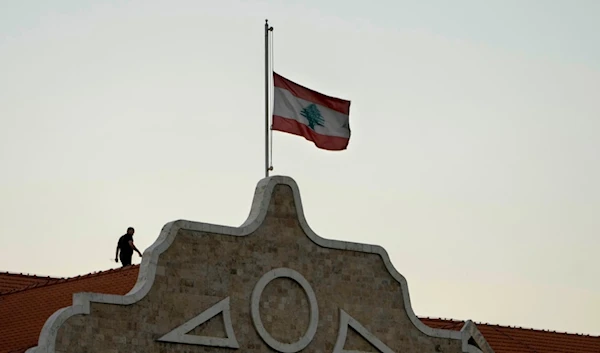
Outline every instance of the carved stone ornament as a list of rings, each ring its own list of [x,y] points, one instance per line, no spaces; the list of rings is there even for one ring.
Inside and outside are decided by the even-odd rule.
[[[182,220],[166,223],[154,244],[144,251],[137,282],[130,292],[123,296],[94,293],[75,293],[72,306],[59,310],[49,317],[41,331],[37,347],[30,348],[27,353],[45,353],[140,352],[151,353],[174,352],[320,352],[343,353],[372,352],[390,353],[419,352],[488,353],[492,350],[474,324],[468,320],[461,331],[434,329],[427,326],[416,317],[411,306],[406,280],[393,266],[385,250],[379,246],[331,240],[320,237],[311,230],[304,216],[299,189],[290,177],[276,176],[263,179],[257,185],[248,219],[239,228]],[[229,195],[225,189],[223,199]]]

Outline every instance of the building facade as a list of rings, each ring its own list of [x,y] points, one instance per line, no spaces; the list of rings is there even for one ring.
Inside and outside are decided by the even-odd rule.
[[[291,178],[277,176],[261,180],[257,186],[249,217],[241,227],[228,227],[182,220],[165,224],[156,242],[146,250],[134,283],[132,275],[93,285],[66,288],[75,281],[50,279],[29,289],[0,295],[0,313],[25,302],[27,295],[36,289],[63,286],[64,293],[72,294],[72,305],[57,308],[48,316],[41,315],[44,323],[36,335],[37,344],[28,344],[26,353],[163,352],[329,352],[333,353],[358,352],[406,353],[410,352],[485,353],[496,351],[472,321],[438,323],[418,318],[412,310],[406,280],[392,265],[385,250],[378,246],[330,240],[320,237],[310,229],[304,216],[298,187]],[[28,324],[14,317],[15,336],[19,326]],[[29,343],[8,341],[15,348]],[[135,265],[112,273],[127,273]],[[592,344],[600,344],[596,337]]]

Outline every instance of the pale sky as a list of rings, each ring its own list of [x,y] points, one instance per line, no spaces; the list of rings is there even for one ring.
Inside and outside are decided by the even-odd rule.
[[[0,270],[58,276],[72,276],[117,267],[113,260],[117,239],[130,225],[136,228],[135,242],[142,251],[153,243],[164,224],[178,218],[237,227],[246,219],[256,184],[264,175],[264,19],[274,26],[274,67],[279,74],[323,93],[351,100],[350,120],[352,135],[347,151],[327,152],[298,137],[274,132],[274,174],[291,176],[298,182],[309,224],[321,237],[381,245],[387,250],[396,269],[407,278],[412,304],[417,315],[600,335],[600,141],[600,1],[351,1],[255,1],[0,1],[0,258]]]

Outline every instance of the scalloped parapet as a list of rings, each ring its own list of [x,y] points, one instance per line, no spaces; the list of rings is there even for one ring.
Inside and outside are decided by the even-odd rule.
[[[412,311],[406,279],[395,270],[385,250],[379,246],[330,240],[320,237],[311,230],[305,218],[297,184],[290,177],[274,176],[260,181],[256,189],[250,213],[246,222],[238,228],[181,220],[165,224],[156,242],[144,252],[137,282],[133,289],[124,296],[93,293],[78,293],[74,295],[72,306],[59,310],[48,319],[40,334],[38,346],[30,349],[27,353],[108,352],[277,352],[377,352],[388,353],[421,352],[492,352],[490,347],[472,322],[468,321],[461,331],[433,329],[423,324]]]

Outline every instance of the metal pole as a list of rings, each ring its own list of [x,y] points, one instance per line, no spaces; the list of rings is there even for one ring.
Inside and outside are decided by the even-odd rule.
[[[268,87],[269,79],[269,66],[268,60],[269,56],[268,43],[268,31],[269,33],[268,18],[265,22],[265,174],[267,178],[269,175],[269,165],[268,154],[269,140],[268,136],[269,122],[269,85]]]

